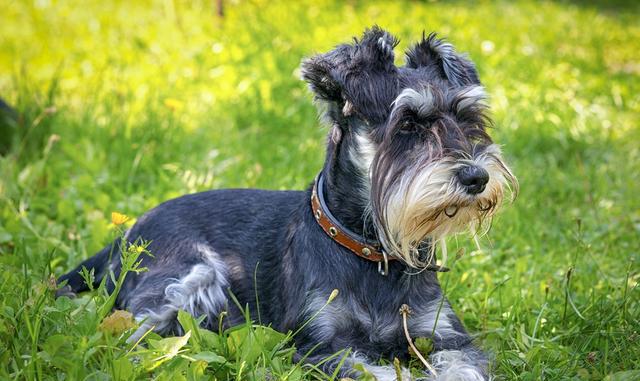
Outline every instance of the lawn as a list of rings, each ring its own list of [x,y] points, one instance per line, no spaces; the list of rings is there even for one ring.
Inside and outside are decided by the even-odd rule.
[[[0,1],[0,96],[17,111],[0,110],[5,122],[0,132],[0,379],[238,379],[311,379],[331,377],[309,367],[292,364],[288,336],[251,325],[216,333],[195,328],[194,319],[182,314],[181,321],[191,334],[175,339],[149,335],[140,345],[126,344],[129,322],[123,315],[107,318],[112,300],[100,289],[76,299],[53,299],[54,279],[117,237],[128,224],[113,224],[112,211],[135,217],[166,199],[211,188],[242,187],[301,189],[308,185],[322,165],[326,129],[319,124],[311,95],[299,78],[300,59],[345,41],[376,22],[401,37],[398,54],[425,31],[439,31],[474,60],[489,94],[496,127],[490,133],[502,146],[520,183],[521,195],[495,219],[489,235],[481,239],[479,250],[466,236],[450,240],[449,250],[466,249],[450,273],[439,275],[452,305],[482,347],[491,353],[497,380],[640,380],[640,6],[623,2],[485,2],[473,5],[460,1],[334,2],[224,1],[224,17],[217,16],[214,1],[154,1]]]

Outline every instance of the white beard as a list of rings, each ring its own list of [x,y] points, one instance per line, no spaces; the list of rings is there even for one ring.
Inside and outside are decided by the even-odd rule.
[[[401,179],[392,184],[387,184],[383,194],[389,194],[386,203],[375,220],[376,228],[381,241],[387,252],[401,259],[411,267],[419,269],[433,262],[436,242],[444,242],[445,237],[469,230],[474,235],[484,234],[490,224],[488,222],[500,206],[506,193],[511,199],[517,192],[518,184],[514,176],[502,161],[499,146],[492,144],[476,157],[465,159],[444,158],[425,164],[417,163],[406,170]],[[489,181],[482,193],[475,195],[467,193],[464,187],[458,182],[456,172],[467,164],[484,168],[489,174]],[[431,252],[427,259],[421,258],[417,247],[426,239],[432,240]],[[443,246],[443,256],[447,251]]]

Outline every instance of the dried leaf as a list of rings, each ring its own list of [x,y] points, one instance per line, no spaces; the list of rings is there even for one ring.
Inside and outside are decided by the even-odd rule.
[[[100,331],[114,335],[118,335],[122,333],[131,328],[135,327],[135,322],[131,313],[127,311],[121,310],[116,310],[109,316],[104,319],[100,325],[99,328]]]

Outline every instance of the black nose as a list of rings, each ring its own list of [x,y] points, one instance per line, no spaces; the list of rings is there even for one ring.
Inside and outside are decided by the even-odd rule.
[[[457,174],[460,183],[466,187],[466,191],[471,194],[478,194],[484,191],[485,187],[489,180],[489,176],[488,172],[484,169],[480,167],[476,166],[467,166],[459,170]]]

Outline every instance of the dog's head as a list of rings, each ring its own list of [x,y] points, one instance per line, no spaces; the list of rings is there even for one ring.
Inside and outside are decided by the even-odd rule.
[[[406,64],[398,68],[394,63],[394,49],[398,40],[382,29],[375,27],[366,31],[361,39],[302,61],[302,75],[322,105],[325,118],[333,125],[329,147],[347,157],[359,173],[358,181],[376,232],[386,251],[413,267],[420,268],[432,261],[432,255],[425,256],[420,248],[463,230],[481,233],[505,197],[511,198],[518,191],[517,181],[503,160],[498,146],[493,143],[486,130],[491,123],[487,115],[486,96],[473,63],[455,51],[453,47],[432,34],[425,37],[406,52]]]

